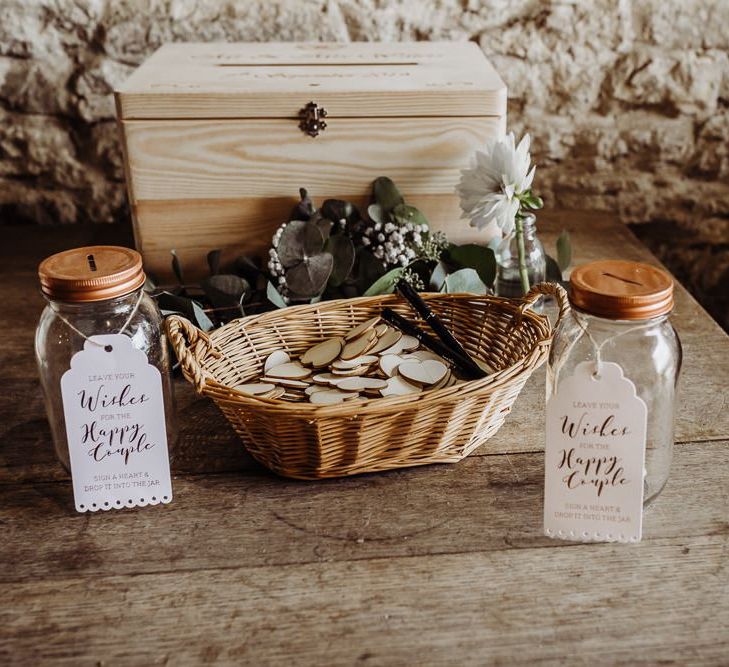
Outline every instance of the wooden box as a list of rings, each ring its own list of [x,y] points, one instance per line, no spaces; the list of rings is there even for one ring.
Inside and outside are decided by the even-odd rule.
[[[445,230],[452,241],[485,240],[462,219],[454,189],[473,152],[488,138],[505,132],[506,87],[476,44],[465,42],[355,43],[168,44],[156,51],[115,93],[124,146],[128,188],[137,242],[147,269],[162,279],[170,277],[170,249],[176,249],[191,279],[206,274],[206,252],[221,247],[229,259],[239,253],[266,254],[274,228],[287,219],[301,187],[306,187],[318,206],[327,197],[345,198],[362,205],[369,201],[372,179],[384,174],[395,180],[408,202],[422,209],[434,227]],[[322,110],[326,110],[325,128],[316,133]]]

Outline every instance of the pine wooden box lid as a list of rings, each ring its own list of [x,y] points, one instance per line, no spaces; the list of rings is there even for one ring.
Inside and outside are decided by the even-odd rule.
[[[115,92],[120,119],[250,118],[297,118],[302,107],[311,100],[326,109],[329,118],[401,116],[504,116],[506,112],[506,86],[477,45],[470,42],[419,42],[393,44],[371,43],[326,44],[322,43],[247,43],[169,44],[160,48]]]

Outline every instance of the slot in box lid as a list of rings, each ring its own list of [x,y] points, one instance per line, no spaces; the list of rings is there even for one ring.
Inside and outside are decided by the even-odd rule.
[[[506,114],[506,86],[478,46],[470,42],[418,42],[406,43],[171,43],[160,48],[136,70],[115,92],[120,119],[263,118],[297,118],[302,108],[311,100],[326,109],[329,118],[381,117],[502,116]]]

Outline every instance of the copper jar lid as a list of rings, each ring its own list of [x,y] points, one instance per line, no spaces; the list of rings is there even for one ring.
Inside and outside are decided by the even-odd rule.
[[[665,271],[643,263],[618,260],[602,260],[575,267],[570,277],[570,302],[578,309],[594,315],[611,319],[628,320],[637,320],[648,319],[669,313],[673,307],[673,279]]]
[[[114,246],[90,246],[70,250],[54,254],[41,262],[38,271],[43,293],[50,299],[68,302],[92,302],[115,298],[131,293],[143,285],[145,281],[141,255],[133,249]]]

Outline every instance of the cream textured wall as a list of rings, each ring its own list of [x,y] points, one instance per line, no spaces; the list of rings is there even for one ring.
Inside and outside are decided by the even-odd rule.
[[[640,234],[727,327],[729,316],[729,0],[435,0],[139,0],[0,0],[0,223],[116,222],[128,218],[111,92],[148,54],[165,41],[358,40],[474,39],[490,57],[510,87],[510,129],[532,132],[539,168],[537,183],[549,205],[614,211]]]

